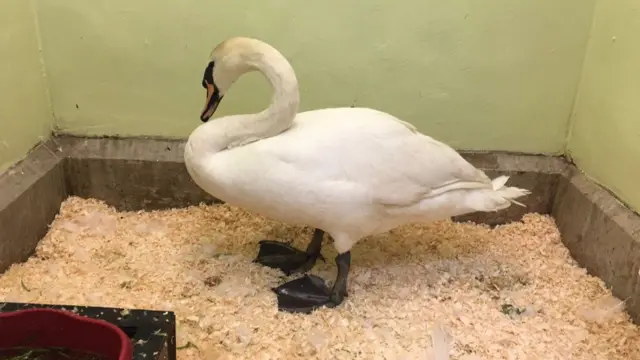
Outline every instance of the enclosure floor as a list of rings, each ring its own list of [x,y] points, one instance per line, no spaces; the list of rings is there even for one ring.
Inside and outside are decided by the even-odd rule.
[[[338,308],[320,310],[308,316],[278,312],[275,295],[270,289],[286,280],[281,273],[252,263],[261,239],[292,240],[296,246],[304,248],[311,237],[311,229],[287,226],[259,217],[230,206],[204,206],[168,211],[119,213],[97,201],[70,198],[61,206],[61,212],[31,258],[26,263],[15,265],[0,277],[0,298],[13,301],[175,310],[178,320],[178,359],[433,359],[432,329],[445,329],[451,348],[451,359],[626,359],[640,359],[640,333],[599,279],[587,275],[569,256],[551,217],[529,214],[520,222],[495,228],[444,221],[418,226],[408,226],[361,241],[353,250],[348,299]],[[335,276],[334,251],[330,240],[326,238],[323,253],[328,263],[319,262],[313,272],[332,282]]]

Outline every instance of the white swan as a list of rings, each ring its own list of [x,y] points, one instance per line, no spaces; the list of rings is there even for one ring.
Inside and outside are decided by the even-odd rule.
[[[519,197],[529,194],[528,190],[505,186],[508,177],[502,176],[493,180],[467,162],[452,148],[419,132],[411,125],[383,112],[366,108],[330,108],[298,113],[299,99],[298,83],[293,69],[283,55],[271,46],[257,39],[234,37],[221,43],[213,50],[201,84],[207,91],[206,104],[201,115],[202,124],[189,136],[184,155],[187,169],[196,184],[213,196],[226,202],[286,223],[306,225],[316,228],[313,239],[304,252],[279,242],[262,240],[256,262],[281,269],[287,273],[309,271],[319,257],[324,232],[330,233],[339,254],[335,260],[339,271],[333,289],[328,289],[319,277],[305,276],[274,289],[278,296],[279,309],[306,313],[322,305],[332,307],[341,303],[347,294],[347,277],[350,265],[350,250],[362,237],[387,231],[403,224],[436,220],[477,211],[489,212],[508,208]],[[226,92],[241,75],[254,70],[262,71],[273,88],[272,104],[260,113],[225,116],[207,123]]]

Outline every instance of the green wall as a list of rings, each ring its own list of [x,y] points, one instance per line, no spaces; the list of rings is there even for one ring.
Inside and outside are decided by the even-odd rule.
[[[640,3],[636,0],[598,0],[594,17],[593,28],[584,66],[583,74],[572,121],[572,126],[568,146],[568,152],[580,168],[596,181],[611,189],[614,193],[636,210],[640,210],[640,19]]]
[[[49,104],[39,50],[37,28],[31,1],[27,0],[0,0],[0,171],[21,158],[37,143],[47,137],[51,131],[53,118]]]
[[[228,36],[241,35],[259,37],[278,47],[291,61],[301,82],[302,110],[336,106],[368,106],[388,111],[417,125],[419,129],[460,149],[501,150],[536,153],[568,153],[586,173],[611,190],[636,209],[640,209],[640,193],[633,187],[640,175],[640,82],[637,75],[640,62],[640,13],[638,0],[535,0],[513,1],[483,0],[417,1],[403,7],[381,0],[351,3],[336,0],[309,2],[241,0],[228,2],[198,0],[169,2],[114,0],[0,0],[0,57],[0,169],[24,155],[26,151],[50,132],[54,112],[56,126],[63,132],[86,135],[186,137],[199,123],[198,117],[205,95],[200,83],[203,68],[212,47]],[[241,79],[221,104],[219,114],[257,111],[268,104],[269,87],[257,73]],[[42,37],[44,61],[48,76],[45,83],[38,45],[38,33]],[[38,27],[33,14],[33,1],[37,10]],[[47,88],[51,94],[52,110],[49,105]]]
[[[340,0],[317,1],[261,0],[213,1],[93,0],[37,0],[38,10],[56,122],[62,131],[86,135],[143,135],[185,137],[199,124],[198,116],[206,96],[199,83],[211,48],[229,35],[257,36],[276,46],[291,60],[301,83],[302,109],[355,105],[381,108],[417,125],[420,129],[458,148],[555,153],[562,152],[592,16],[593,0],[481,0],[415,1],[401,4],[382,0],[347,2]],[[220,107],[220,114],[256,111],[269,102],[268,85],[254,73],[232,89]]]

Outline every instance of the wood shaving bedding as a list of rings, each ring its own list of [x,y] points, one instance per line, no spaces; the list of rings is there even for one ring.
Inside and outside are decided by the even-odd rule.
[[[352,268],[349,279],[349,296],[339,308],[319,310],[310,315],[279,313],[272,288],[293,278],[253,263],[261,239],[289,240],[304,250],[313,229],[284,225],[227,205],[203,206],[152,212],[117,212],[96,200],[71,197],[62,204],[60,213],[28,262],[14,265],[0,277],[0,299],[7,301],[155,309],[176,311],[177,323],[178,360],[245,359],[537,359],[586,359],[629,360],[640,359],[640,332],[624,312],[624,303],[614,298],[601,280],[588,275],[570,256],[551,217],[529,213],[521,221],[493,228],[476,224],[445,221],[404,227],[362,240],[352,251]],[[335,276],[335,252],[329,239],[325,239],[323,253],[328,263],[319,261],[312,272],[331,282]]]

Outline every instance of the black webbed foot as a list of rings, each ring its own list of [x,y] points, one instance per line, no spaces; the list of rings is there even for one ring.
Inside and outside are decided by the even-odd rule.
[[[338,267],[338,272],[333,289],[329,289],[322,278],[314,275],[306,275],[302,277],[283,284],[273,289],[277,296],[278,310],[295,313],[303,313],[308,314],[321,307],[325,306],[331,308],[335,307],[341,304],[347,295],[347,278],[350,266],[350,251],[336,256],[336,263]]]
[[[331,307],[335,307],[331,300],[331,290],[325,284],[323,279],[314,275],[306,275],[302,277],[283,284],[272,290],[277,294],[278,310],[294,313],[303,313],[308,314],[317,309],[324,306]]]
[[[297,271],[301,272],[305,272],[311,269],[318,257],[325,261],[321,254],[315,255],[311,255],[306,252],[297,249],[291,246],[287,243],[269,240],[259,241],[260,247],[257,257],[254,261],[268,267],[281,269],[287,276]]]
[[[316,229],[314,233],[313,238],[306,251],[302,251],[286,243],[272,240],[263,240],[259,242],[260,248],[257,256],[254,261],[268,267],[280,269],[287,275],[300,272],[304,273],[312,269],[318,258],[325,261],[320,252],[324,231]]]

